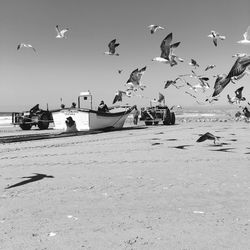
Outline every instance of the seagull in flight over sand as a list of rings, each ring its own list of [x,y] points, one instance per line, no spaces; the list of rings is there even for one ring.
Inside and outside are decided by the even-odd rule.
[[[113,40],[109,42],[108,47],[109,47],[109,51],[103,53],[109,55],[114,55],[119,56],[119,54],[115,52],[116,47],[117,47],[121,44],[117,43],[116,44],[116,39],[113,39]]]
[[[212,134],[208,132],[206,133],[200,136],[202,137],[198,138],[196,142],[202,142],[206,140],[213,140],[215,145],[216,141],[221,137],[215,136]]]
[[[240,102],[241,101],[245,101],[246,99],[246,98],[242,96],[242,92],[244,88],[243,86],[239,88],[235,91],[235,94],[236,100],[239,104]]]
[[[165,81],[164,89],[168,88],[170,85],[174,85],[176,88],[180,88],[175,85],[176,84],[178,80],[182,80],[178,77],[174,80],[171,80]]]
[[[145,72],[146,70],[146,66],[144,67],[139,70],[138,68],[133,71],[130,75],[129,79],[127,80],[126,85],[131,85],[133,90],[135,90],[136,91],[138,87],[142,90],[145,90],[143,89],[147,86],[141,84],[140,81],[142,76]]]
[[[216,65],[212,64],[213,65],[209,65],[205,68],[205,72],[206,71],[210,69],[212,69],[216,67]]]
[[[188,64],[195,67],[195,68],[200,66],[199,65],[194,59],[191,59],[191,62]]]
[[[219,75],[218,75],[215,81],[214,87],[214,91],[212,95],[212,97],[214,97],[220,94],[226,86],[230,83],[231,79],[232,78],[228,78],[226,74],[221,74]]]
[[[227,37],[223,36],[216,32],[212,30],[210,34],[207,36],[213,39],[213,42],[216,47],[218,42],[218,39],[223,40],[227,39],[225,38]]]
[[[245,71],[250,65],[250,55],[247,55],[243,57],[238,57],[231,69],[227,76],[229,78],[236,77],[242,75]]]
[[[36,50],[31,44],[21,43],[19,45],[18,43],[17,50],[19,50],[24,47],[25,48],[31,48],[35,53],[36,51]]]
[[[127,91],[124,91],[118,90],[115,95],[113,102],[114,105],[116,102],[122,102],[122,98],[124,94],[125,95],[129,97],[131,97],[131,92]]]
[[[153,25],[149,25],[148,27],[150,30],[151,34],[154,34],[156,31],[161,29],[162,31],[164,28],[165,27],[160,27],[162,26],[151,24]]]
[[[249,25],[246,31],[243,35],[244,39],[239,41],[237,41],[237,43],[242,44],[250,44],[250,27]]]
[[[160,57],[156,57],[151,60],[163,63],[170,64],[170,66],[173,66],[177,64],[176,59],[175,61],[175,57],[177,56],[173,55],[173,50],[179,46],[180,42],[177,42],[173,44],[171,44],[173,36],[172,32],[171,34],[170,32],[163,40],[160,45],[161,53]]]
[[[56,25],[55,27],[57,34],[56,38],[65,38],[66,39],[65,33],[70,30],[68,28],[62,29],[59,28],[59,25]]]

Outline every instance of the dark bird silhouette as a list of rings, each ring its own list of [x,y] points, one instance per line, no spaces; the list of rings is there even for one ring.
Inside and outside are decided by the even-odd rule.
[[[228,74],[227,77],[227,78],[231,79],[232,77],[236,77],[242,75],[248,66],[250,66],[250,55],[247,55],[243,57],[238,57]]]
[[[215,145],[216,141],[217,140],[221,137],[215,136],[212,134],[208,132],[200,136],[196,142],[202,142],[206,140],[213,140]]]
[[[242,87],[238,88],[235,92],[236,98],[240,101],[245,101],[246,99],[246,98],[242,96],[242,92],[244,87]]]
[[[54,178],[54,176],[42,174],[34,173],[35,174],[34,176],[22,177],[23,178],[28,178],[28,180],[23,181],[7,187],[4,189],[9,189],[15,187],[27,184],[33,182],[41,180],[45,178]]]
[[[169,80],[165,82],[164,89],[168,88],[170,85],[173,85],[178,88],[178,87],[174,85],[176,84],[178,80],[182,80],[178,77],[174,80]]]
[[[214,91],[212,95],[212,97],[214,97],[220,94],[226,86],[230,83],[231,79],[232,78],[230,78],[224,74],[221,74],[217,76],[214,86]]]
[[[187,149],[185,148],[193,145],[191,145],[178,145],[180,146],[175,146],[171,148],[182,149],[184,149],[182,150]]]
[[[117,43],[116,44],[116,39],[113,39],[108,45],[109,51],[105,52],[104,53],[108,55],[114,55],[119,56],[119,54],[114,51],[117,49],[115,48],[121,44]]]
[[[192,59],[191,58],[191,63],[190,61],[189,65],[196,67],[194,68],[199,67],[199,65],[196,60]]]

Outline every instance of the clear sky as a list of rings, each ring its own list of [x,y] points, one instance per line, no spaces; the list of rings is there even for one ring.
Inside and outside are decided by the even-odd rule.
[[[185,91],[193,92],[187,88],[177,89],[172,86],[164,90],[164,81],[174,79],[179,74],[190,73],[192,68],[189,64],[191,57],[200,64],[200,68],[196,70],[197,74],[203,74],[205,67],[209,64],[215,64],[216,68],[206,73],[210,80],[211,90],[198,94],[198,100],[202,101],[213,92],[215,78],[211,76],[222,73],[228,73],[235,60],[232,55],[238,52],[250,53],[250,45],[240,45],[235,42],[242,39],[242,35],[250,24],[250,0],[150,0],[98,0],[1,0],[0,7],[0,29],[1,33],[0,44],[0,82],[1,86],[0,97],[0,111],[19,111],[30,108],[38,102],[44,109],[48,102],[50,109],[60,107],[60,97],[67,106],[77,99],[79,92],[88,90],[92,92],[95,106],[102,99],[111,106],[116,91],[125,89],[124,85],[134,69],[148,66],[142,80],[148,87],[143,91],[137,91],[145,97],[124,97],[123,103],[143,105],[148,105],[150,99],[157,98],[159,92],[164,93],[167,105],[197,105],[194,99],[185,93]],[[173,42],[181,42],[175,53],[186,61],[173,67],[152,61],[153,57],[160,56],[160,43],[169,32],[173,32]],[[236,88],[244,86],[243,94],[250,99],[250,76],[246,76],[235,85],[231,84],[227,86],[220,96],[219,104],[227,104],[226,94],[233,95]],[[107,45],[115,37],[120,44],[117,51],[121,56],[108,56],[103,53],[108,50]],[[212,29],[227,37],[225,41],[219,41],[218,48],[214,46],[211,39],[207,37]],[[67,35],[67,39],[57,39],[55,28],[57,24],[70,29]],[[21,42],[32,44],[38,50],[36,55],[32,50],[23,48],[17,52],[17,45]],[[151,35],[147,27],[151,24],[158,24],[166,28]],[[118,74],[118,69],[123,69],[122,74]],[[190,83],[196,83],[191,78]]]

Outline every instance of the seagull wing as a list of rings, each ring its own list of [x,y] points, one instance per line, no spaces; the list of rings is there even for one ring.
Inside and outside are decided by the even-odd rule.
[[[170,48],[170,44],[172,40],[172,35],[173,37],[172,33],[169,33],[163,40],[160,46],[161,50],[161,57],[167,59],[169,59]]]
[[[198,138],[196,142],[202,142],[208,139],[207,133],[205,134],[204,134]]]
[[[230,78],[235,77],[233,76],[238,76],[242,74],[250,64],[250,56],[244,56],[246,57],[241,57],[237,58],[237,59],[231,69],[230,72],[229,72],[227,77]]]
[[[59,25],[56,25],[55,28],[57,32],[57,35],[61,35],[59,27]]]
[[[217,45],[217,38],[213,37],[213,42],[216,47]]]
[[[242,92],[244,87],[242,87],[238,88],[235,92],[236,96],[236,98],[241,99],[242,97]]]

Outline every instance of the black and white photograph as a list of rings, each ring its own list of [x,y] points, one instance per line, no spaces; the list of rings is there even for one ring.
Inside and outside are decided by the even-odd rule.
[[[0,5],[0,183],[0,250],[210,250],[250,250],[250,0],[244,0],[94,0],[1,0]]]

